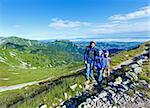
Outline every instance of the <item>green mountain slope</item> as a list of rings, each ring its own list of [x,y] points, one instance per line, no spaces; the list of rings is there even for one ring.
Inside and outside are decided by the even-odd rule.
[[[42,43],[36,40],[30,40],[26,39],[13,36],[11,37],[0,37],[0,45],[6,44],[7,43],[11,43],[19,45],[28,46],[34,46],[39,45]]]
[[[77,46],[73,43],[69,41],[56,41],[47,43],[43,43],[38,41],[24,39],[16,37],[10,37],[8,38],[0,38],[0,66],[0,86],[5,86],[35,81],[50,78],[64,74],[68,74],[70,71],[68,70],[79,68],[81,67],[83,62],[81,62],[83,57],[82,50],[82,49]]]
[[[25,68],[31,68],[35,67],[38,68],[43,67],[41,68],[50,67],[60,66],[64,64],[69,64],[73,62],[78,61],[82,59],[82,49],[77,47],[76,45],[71,42],[60,41],[56,41],[51,43],[44,43],[37,41],[33,40],[29,40],[16,37],[10,37],[8,38],[1,38],[0,45],[0,66],[7,65],[7,66]]]

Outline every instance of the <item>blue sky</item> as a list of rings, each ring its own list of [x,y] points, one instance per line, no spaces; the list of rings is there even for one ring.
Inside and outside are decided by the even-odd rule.
[[[149,24],[150,11],[149,0],[0,0],[0,36],[17,36],[25,38],[34,39],[60,39],[83,38],[116,38],[129,37],[127,38],[134,37],[149,37],[150,31]]]

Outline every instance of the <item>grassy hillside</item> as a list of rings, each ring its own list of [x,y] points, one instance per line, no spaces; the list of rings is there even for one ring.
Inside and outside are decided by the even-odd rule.
[[[0,43],[0,86],[6,86],[11,85],[39,80],[51,77],[51,78],[63,73],[63,72],[67,73],[66,70],[74,68],[75,69],[81,67],[82,63],[83,54],[82,53],[82,49],[78,47],[73,43],[68,41],[69,42],[63,41],[58,41],[46,43],[44,43],[34,40],[29,40],[16,37],[10,37],[8,38],[1,38]]]
[[[67,41],[69,42],[62,41],[58,41],[46,43],[44,43],[34,40],[30,40],[14,37],[8,37],[10,38],[5,38],[1,39],[0,49],[1,53],[1,58],[4,61],[8,58],[7,62],[3,62],[4,63],[9,64],[10,62],[15,64],[12,65],[19,65],[18,61],[19,62],[24,62],[28,67],[28,68],[33,66],[34,67],[51,67],[66,64],[72,63],[73,61],[77,61],[81,60],[82,56],[81,51],[82,53],[82,49],[78,48],[74,43]],[[12,61],[13,57],[15,59]]]

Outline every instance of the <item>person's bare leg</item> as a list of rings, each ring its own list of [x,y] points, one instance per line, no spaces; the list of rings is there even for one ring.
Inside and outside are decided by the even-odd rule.
[[[108,67],[108,78],[110,75],[110,69]]]
[[[107,72],[105,68],[104,71],[104,77],[106,77]]]
[[[109,69],[106,69],[106,78],[108,81],[109,73]]]

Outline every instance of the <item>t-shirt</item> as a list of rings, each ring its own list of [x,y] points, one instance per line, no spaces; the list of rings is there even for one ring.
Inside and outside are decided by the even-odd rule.
[[[105,68],[110,68],[111,58],[110,57],[106,57],[105,59],[104,57],[104,63],[105,67],[104,65]]]

